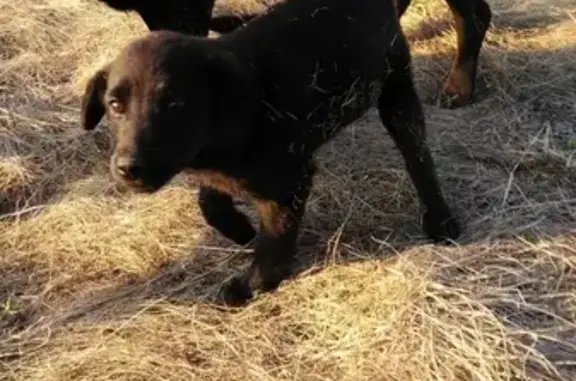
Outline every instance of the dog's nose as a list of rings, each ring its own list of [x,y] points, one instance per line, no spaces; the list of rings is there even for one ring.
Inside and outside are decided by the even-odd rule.
[[[141,170],[141,166],[134,160],[130,158],[118,158],[116,164],[117,170],[120,175],[124,178],[130,181],[134,181],[139,179],[141,175],[142,171]]]

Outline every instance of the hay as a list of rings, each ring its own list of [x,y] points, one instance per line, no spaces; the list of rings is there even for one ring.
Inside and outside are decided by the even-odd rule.
[[[146,31],[136,16],[114,12],[88,0],[0,0],[0,333],[0,380],[300,380],[527,380],[568,380],[576,377],[576,181],[575,159],[576,41],[576,0],[540,0],[492,1],[495,21],[482,54],[476,103],[459,111],[436,108],[437,92],[452,57],[455,35],[447,8],[441,0],[415,1],[403,21],[413,47],[416,79],[426,110],[431,144],[445,193],[466,226],[466,233],[456,248],[425,245],[418,223],[419,207],[399,154],[373,111],[320,152],[320,172],[308,209],[299,249],[300,273],[272,295],[263,295],[243,310],[223,310],[207,302],[221,281],[246,264],[250,256],[207,228],[198,211],[193,180],[180,176],[157,195],[133,195],[115,188],[107,173],[110,139],[105,127],[88,134],[79,129],[79,96],[87,79],[129,39]]]

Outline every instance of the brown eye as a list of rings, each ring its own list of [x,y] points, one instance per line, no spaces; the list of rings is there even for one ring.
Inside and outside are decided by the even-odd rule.
[[[109,102],[109,106],[113,113],[118,114],[120,114],[124,112],[125,111],[124,106],[123,104],[116,100],[113,100]]]

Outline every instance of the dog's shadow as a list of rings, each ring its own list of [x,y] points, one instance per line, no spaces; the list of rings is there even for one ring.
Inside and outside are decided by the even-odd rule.
[[[152,272],[137,278],[132,278],[123,284],[106,289],[70,307],[61,317],[61,322],[66,323],[87,319],[96,314],[99,320],[114,319],[135,314],[147,305],[160,301],[176,305],[206,304],[218,309],[229,309],[220,298],[219,293],[221,287],[227,280],[236,275],[252,262],[253,249],[236,246],[217,232],[208,227],[196,245],[190,248],[189,255],[165,262]],[[340,264],[371,259],[387,259],[419,243],[402,237],[407,231],[376,237],[369,230],[351,223],[332,234],[327,231],[318,231],[310,228],[310,223],[306,223],[299,237],[296,261],[292,274],[279,287],[284,286],[298,278],[308,277],[327,268],[333,264]],[[417,231],[417,226],[410,226],[408,230]],[[261,294],[256,294],[252,302],[260,298]],[[362,249],[356,244],[363,240]],[[308,220],[316,218],[312,215]],[[268,294],[273,296],[274,291]]]

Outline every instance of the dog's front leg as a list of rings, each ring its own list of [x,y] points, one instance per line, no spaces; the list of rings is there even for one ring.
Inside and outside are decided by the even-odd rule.
[[[304,170],[299,172],[299,176],[288,186],[282,180],[276,193],[279,197],[272,199],[257,199],[256,204],[260,220],[259,231],[253,259],[251,264],[246,270],[224,283],[219,293],[219,297],[228,305],[240,305],[245,303],[253,297],[255,291],[269,292],[277,289],[281,282],[290,276],[294,262],[296,250],[296,244],[302,219],[311,188],[313,173],[312,166],[307,164]]]

